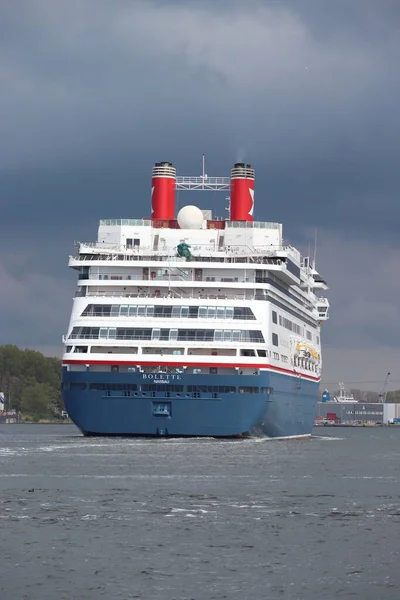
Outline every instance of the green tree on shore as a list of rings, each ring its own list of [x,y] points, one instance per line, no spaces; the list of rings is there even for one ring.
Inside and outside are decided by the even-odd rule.
[[[5,394],[6,408],[16,410],[24,415],[39,419],[52,418],[60,414],[63,409],[61,394],[61,360],[55,357],[46,357],[38,351],[26,349],[22,350],[13,345],[2,345],[0,349],[0,390]]]

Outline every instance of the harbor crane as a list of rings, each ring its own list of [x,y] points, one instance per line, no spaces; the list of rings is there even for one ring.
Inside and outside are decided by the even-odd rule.
[[[382,387],[378,397],[378,401],[381,403],[384,403],[386,399],[386,390],[388,382],[389,376],[390,376],[390,372],[388,372],[385,379]]]

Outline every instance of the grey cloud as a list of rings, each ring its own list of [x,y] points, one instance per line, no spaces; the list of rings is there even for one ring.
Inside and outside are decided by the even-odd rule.
[[[256,167],[256,216],[261,220],[283,221],[285,237],[296,243],[305,242],[304,227],[318,227],[325,239],[320,251],[320,266],[331,282],[332,323],[325,326],[327,350],[326,368],[338,374],[350,368],[341,362],[344,342],[349,351],[368,347],[368,368],[372,368],[373,344],[389,354],[397,335],[396,327],[386,327],[385,314],[395,323],[398,313],[392,297],[398,296],[393,276],[398,254],[397,234],[400,142],[398,112],[400,85],[398,71],[400,45],[398,1],[338,0],[334,3],[317,0],[247,1],[181,1],[23,0],[17,3],[1,3],[0,12],[1,137],[5,142],[0,150],[0,183],[2,276],[10,293],[3,290],[1,331],[7,340],[15,336],[24,344],[55,347],[70,307],[72,280],[65,267],[73,239],[94,238],[99,217],[148,216],[150,200],[150,170],[154,160],[173,160],[180,174],[199,174],[201,153],[206,151],[208,173],[226,176],[234,160],[246,159]],[[21,289],[54,314],[46,326],[46,344],[38,321],[17,302],[11,307],[13,293]],[[223,214],[224,199],[211,196],[189,198]],[[60,289],[58,300],[49,292],[52,302],[48,306],[45,294],[54,286]],[[378,274],[376,287],[371,285],[371,265]],[[43,285],[43,297],[35,281],[36,275]]]

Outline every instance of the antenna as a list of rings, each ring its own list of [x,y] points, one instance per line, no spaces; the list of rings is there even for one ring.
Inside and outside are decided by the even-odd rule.
[[[204,189],[205,171],[205,155],[203,152],[202,157],[202,176],[203,184],[202,189]]]
[[[316,267],[316,260],[317,242],[317,227],[315,230],[314,248],[313,264],[314,270]]]

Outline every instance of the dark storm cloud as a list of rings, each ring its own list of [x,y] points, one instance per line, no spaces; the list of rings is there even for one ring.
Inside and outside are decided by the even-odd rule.
[[[0,183],[3,319],[12,296],[6,290],[43,295],[42,303],[55,318],[49,318],[46,342],[41,343],[39,330],[32,316],[26,317],[26,344],[56,345],[73,288],[63,269],[74,238],[94,238],[98,217],[149,215],[150,170],[154,160],[173,160],[180,174],[199,174],[201,152],[206,152],[208,174],[227,175],[234,160],[251,161],[257,170],[256,218],[284,222],[285,236],[297,243],[307,243],[307,228],[318,227],[321,234],[320,259],[335,285],[331,293],[337,322],[346,322],[347,342],[355,347],[371,343],[391,345],[390,333],[380,324],[382,303],[393,304],[381,279],[383,299],[372,296],[361,311],[354,297],[358,287],[366,297],[372,263],[377,270],[391,251],[397,252],[400,128],[398,120],[400,40],[400,12],[397,1],[348,0],[214,1],[190,1],[22,0],[0,6],[1,145],[0,150]],[[189,200],[222,210],[223,200],[208,196]],[[327,341],[335,350],[340,342],[335,330],[327,325]],[[356,270],[345,259],[344,251],[360,256]],[[17,333],[5,320],[2,334],[9,340]],[[358,315],[352,326],[345,320],[349,314]],[[18,314],[18,302],[11,311],[15,319]],[[41,278],[37,288],[34,273]]]
[[[262,219],[272,207],[261,195],[267,188],[276,207],[286,206],[289,218],[300,201],[306,221],[324,218],[320,208],[323,195],[331,226],[336,226],[340,209],[354,207],[349,220],[357,214],[360,195],[369,195],[373,206],[378,195],[385,206],[391,207],[398,180],[396,156],[400,150],[397,112],[398,82],[396,62],[399,58],[396,13],[390,1],[379,9],[371,2],[330,2],[228,2],[210,3],[120,2],[117,8],[108,2],[88,0],[81,2],[23,2],[2,10],[3,80],[7,93],[3,95],[3,138],[7,139],[0,156],[3,168],[2,185],[9,202],[10,217],[40,219],[41,205],[52,223],[60,210],[64,219],[72,219],[77,205],[86,220],[96,206],[98,211],[106,210],[111,194],[118,197],[121,211],[130,211],[134,180],[139,212],[145,214],[148,197],[148,175],[152,162],[162,156],[174,161],[181,172],[188,172],[201,152],[206,151],[213,169],[226,173],[233,161],[244,156],[256,165],[260,193],[257,211]],[[374,206],[357,217],[361,226],[376,221]],[[40,206],[29,201],[28,189],[34,190]]]

